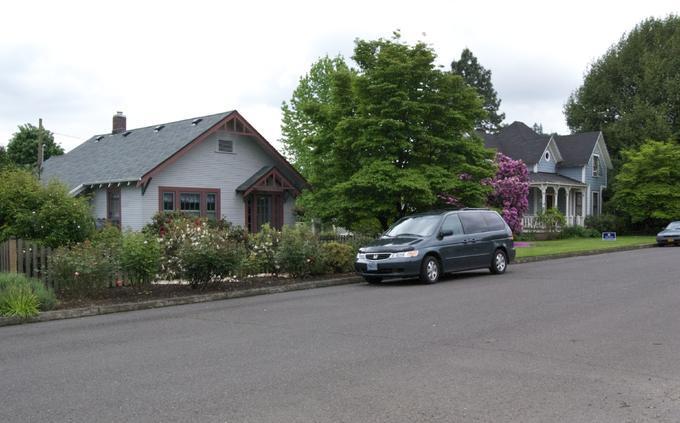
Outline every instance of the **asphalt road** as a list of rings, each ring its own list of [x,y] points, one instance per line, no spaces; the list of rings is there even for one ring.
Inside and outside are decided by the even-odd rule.
[[[679,422],[680,413],[680,248],[656,248],[511,266],[505,276],[494,276],[481,272],[458,275],[431,286],[418,285],[414,281],[375,286],[361,284],[87,318],[0,328],[0,422],[100,422],[104,421],[215,422]]]

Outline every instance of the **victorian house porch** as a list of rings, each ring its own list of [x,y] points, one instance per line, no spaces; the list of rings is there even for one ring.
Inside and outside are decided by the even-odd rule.
[[[584,200],[587,194],[587,185],[583,183],[561,175],[538,172],[540,173],[529,173],[530,183],[528,200],[529,208],[523,219],[523,227],[528,231],[541,229],[537,219],[538,214],[545,210],[556,208],[565,216],[566,225],[583,225],[586,212]]]

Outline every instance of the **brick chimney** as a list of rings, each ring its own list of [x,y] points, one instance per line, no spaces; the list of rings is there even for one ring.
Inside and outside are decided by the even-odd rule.
[[[122,111],[118,111],[113,117],[112,122],[112,134],[116,134],[121,133],[126,131],[126,117],[123,113]]]

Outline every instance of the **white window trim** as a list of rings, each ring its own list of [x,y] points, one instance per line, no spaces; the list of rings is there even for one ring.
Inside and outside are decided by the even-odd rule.
[[[602,162],[600,158],[599,154],[593,154],[593,161],[592,170],[591,175],[592,173],[592,177],[598,177],[602,176]],[[598,173],[595,172],[595,164],[597,158],[598,166]]]
[[[547,162],[550,162],[551,156],[550,151],[545,151],[544,158]]]

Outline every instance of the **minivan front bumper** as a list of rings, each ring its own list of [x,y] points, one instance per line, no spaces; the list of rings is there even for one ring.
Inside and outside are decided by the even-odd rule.
[[[400,278],[416,276],[420,274],[420,266],[422,257],[419,256],[411,258],[388,258],[380,260],[358,259],[355,262],[355,270],[362,276],[370,276],[386,278]],[[377,270],[367,270],[369,261],[377,266]]]

